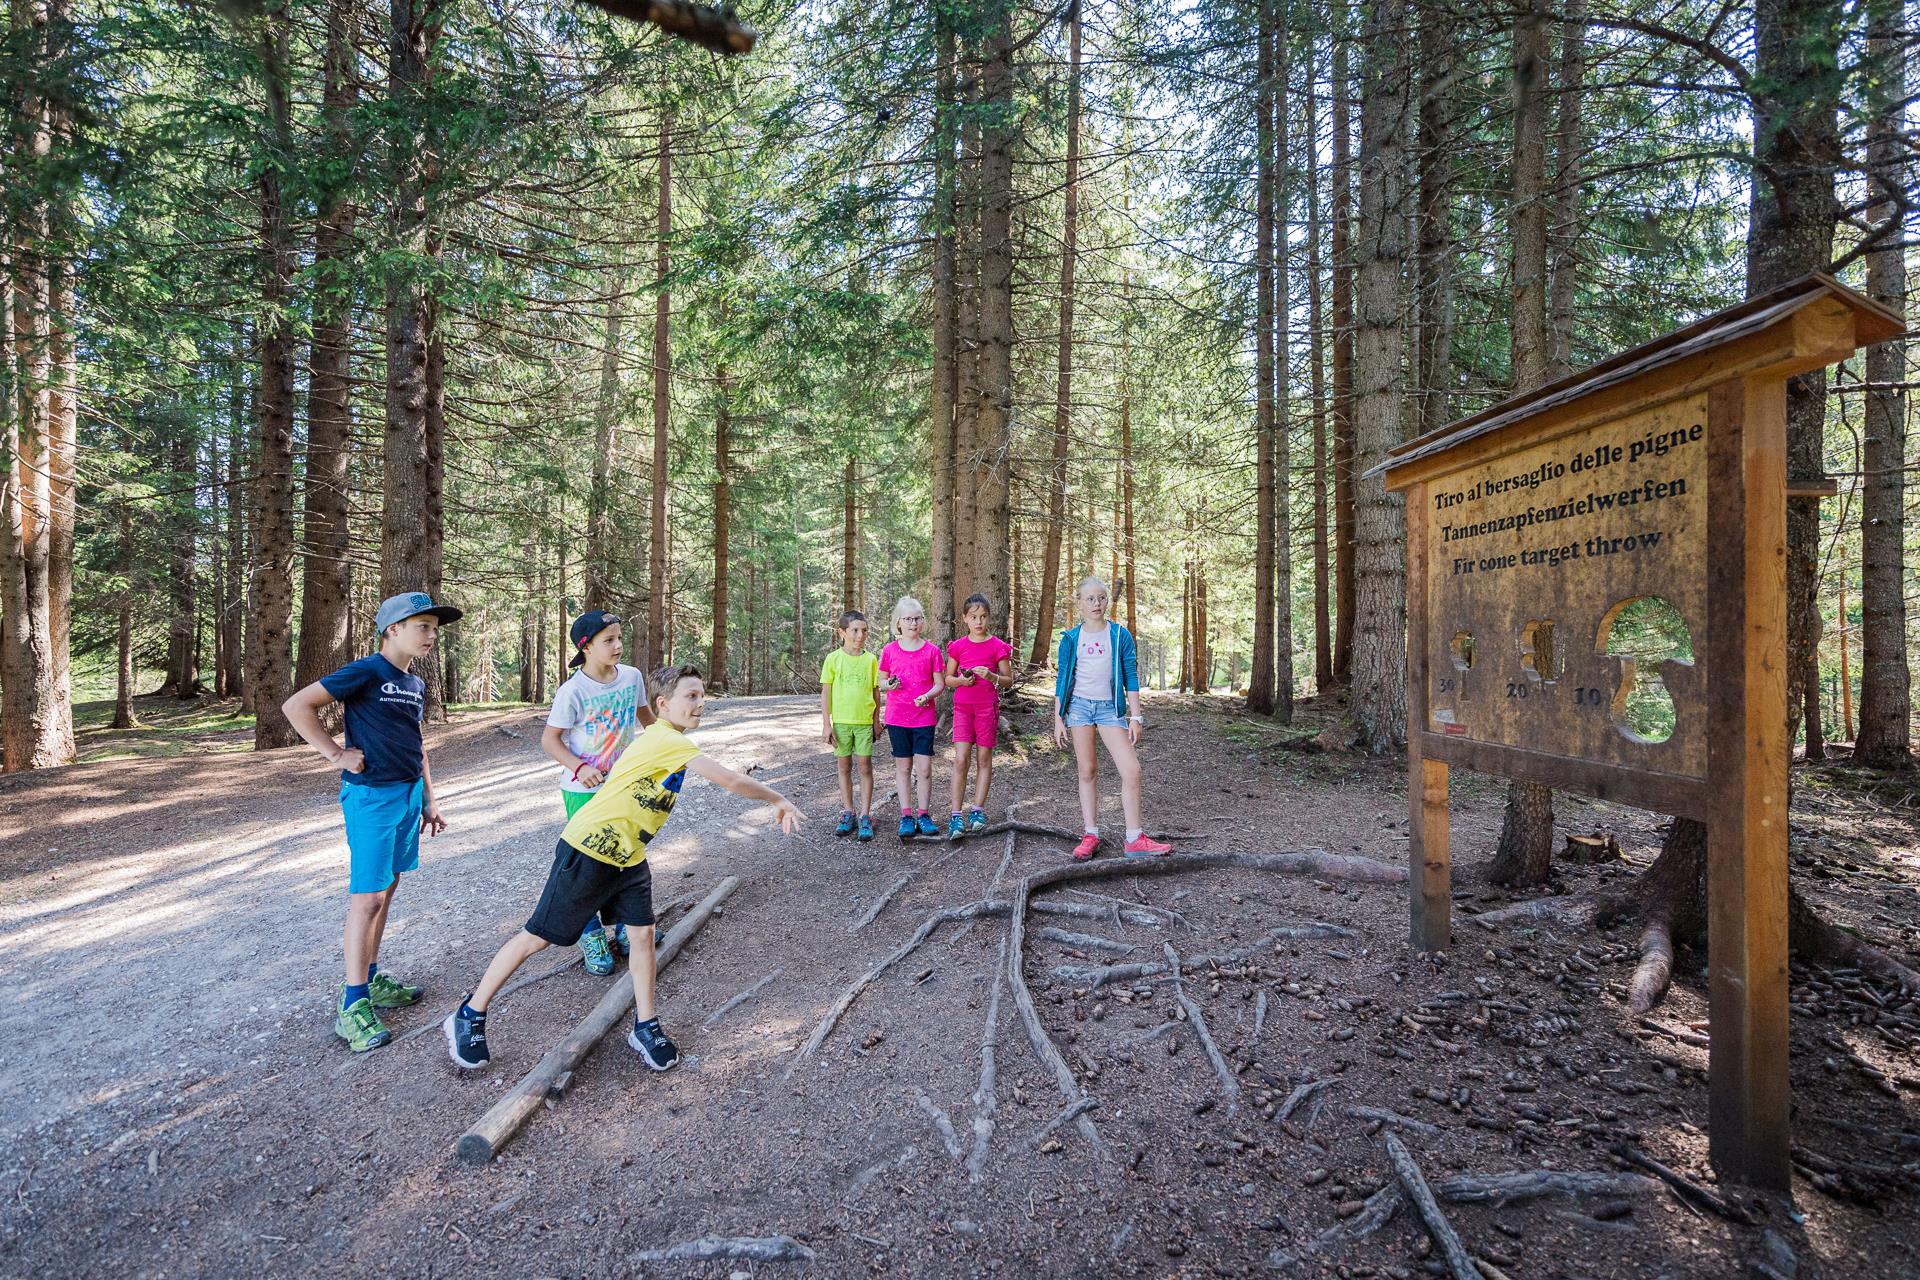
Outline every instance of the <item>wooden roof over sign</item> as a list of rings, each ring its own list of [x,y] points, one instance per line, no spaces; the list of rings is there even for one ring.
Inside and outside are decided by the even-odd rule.
[[[1824,274],[1810,274],[1782,287],[1710,315],[1686,327],[1395,447],[1384,461],[1369,469],[1365,475],[1384,474],[1389,489],[1397,489],[1433,468],[1418,465],[1465,444],[1538,419],[1663,372],[1675,374],[1676,392],[1685,379],[1684,364],[1703,361],[1715,353],[1816,309],[1835,317],[1843,310],[1851,319],[1848,350],[1878,343],[1905,332],[1902,317]],[[1805,368],[1819,368],[1837,358],[1825,351],[1808,351],[1801,356]],[[1713,369],[1714,381],[1752,371],[1734,363]]]

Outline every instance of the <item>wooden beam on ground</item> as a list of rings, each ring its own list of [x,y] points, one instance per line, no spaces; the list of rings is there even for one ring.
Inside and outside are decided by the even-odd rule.
[[[564,1040],[547,1054],[458,1140],[457,1154],[470,1163],[487,1163],[514,1137],[551,1094],[562,1091],[575,1068],[606,1034],[625,1020],[635,1001],[630,976],[624,975]],[[656,975],[666,969],[689,941],[739,885],[738,877],[727,876],[672,930],[655,954]]]

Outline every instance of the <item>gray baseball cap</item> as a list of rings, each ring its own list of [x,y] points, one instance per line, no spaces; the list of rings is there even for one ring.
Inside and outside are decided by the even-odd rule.
[[[443,624],[454,622],[463,616],[462,610],[449,606],[436,604],[426,592],[397,593],[383,601],[376,612],[376,634],[384,635],[387,628],[395,623],[420,614],[431,614]]]

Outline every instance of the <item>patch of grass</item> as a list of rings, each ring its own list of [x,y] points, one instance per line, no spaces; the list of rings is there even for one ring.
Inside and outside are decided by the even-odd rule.
[[[184,755],[251,750],[254,715],[241,712],[239,700],[187,699],[151,696],[134,699],[133,709],[137,727],[121,731],[110,728],[115,703],[108,699],[76,704],[74,714],[79,763],[123,759],[167,758]]]

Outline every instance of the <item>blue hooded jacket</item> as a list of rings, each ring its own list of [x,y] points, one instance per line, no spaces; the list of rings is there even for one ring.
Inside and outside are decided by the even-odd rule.
[[[1126,693],[1139,690],[1135,641],[1128,630],[1110,618],[1106,624],[1113,639],[1114,662],[1113,666],[1114,684],[1112,697],[1117,711],[1126,715]],[[1057,656],[1056,703],[1059,714],[1064,715],[1073,689],[1081,625],[1077,624],[1062,635]]]

